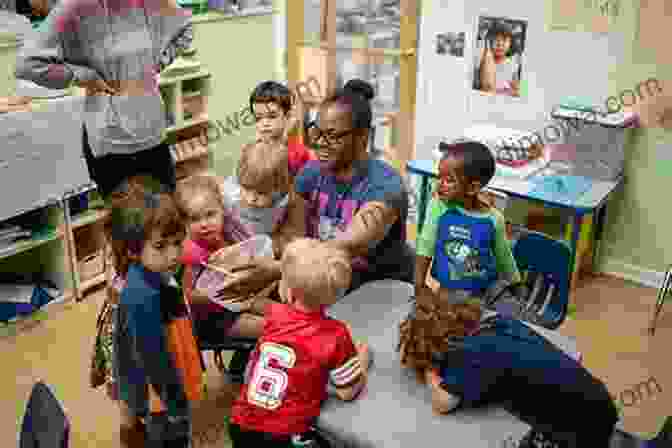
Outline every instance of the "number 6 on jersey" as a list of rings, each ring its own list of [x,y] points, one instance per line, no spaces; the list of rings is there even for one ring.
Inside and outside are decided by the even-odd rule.
[[[247,397],[249,402],[266,409],[273,410],[278,408],[282,403],[283,398],[288,385],[288,377],[285,370],[293,367],[296,361],[296,355],[292,348],[273,343],[263,343],[259,348],[259,358],[254,368],[248,387]]]

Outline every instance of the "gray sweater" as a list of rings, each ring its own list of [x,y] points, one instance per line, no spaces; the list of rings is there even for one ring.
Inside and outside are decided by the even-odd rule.
[[[162,15],[156,5],[162,0],[61,0],[52,10],[33,40],[26,42],[17,60],[16,77],[53,89],[67,88],[74,80],[132,81],[143,86],[140,91],[112,96],[108,95],[86,96],[84,108],[84,121],[93,155],[99,157],[109,154],[130,154],[156,146],[163,141],[166,124],[166,112],[158,87],[158,73],[162,65],[172,62],[177,47],[188,47],[191,42],[190,12],[182,9],[170,15]]]

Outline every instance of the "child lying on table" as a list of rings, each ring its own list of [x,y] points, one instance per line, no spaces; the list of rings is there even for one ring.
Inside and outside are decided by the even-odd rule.
[[[285,303],[268,305],[266,309],[264,330],[248,365],[245,382],[238,398],[233,404],[230,433],[234,448],[253,447],[280,447],[307,446],[314,437],[309,428],[320,413],[320,406],[326,398],[328,380],[335,384],[337,396],[345,401],[354,399],[366,383],[369,360],[368,347],[363,344],[355,347],[347,324],[325,316],[324,310],[341,296],[340,292],[348,287],[351,277],[350,260],[345,253],[314,240],[301,239],[289,244],[283,255],[282,264],[281,295]]]
[[[432,406],[436,413],[448,413],[459,409],[495,403],[502,405],[506,410],[532,427],[519,446],[525,448],[534,446],[532,441],[547,441],[543,446],[558,448],[575,448],[582,447],[607,448],[618,417],[618,412],[604,384],[573,358],[560,350],[529,326],[521,321],[502,317],[491,311],[483,311],[476,299],[450,301],[441,300],[425,288],[417,298],[414,311],[400,326],[400,348],[402,365],[416,370],[419,381],[427,383],[432,391]]]

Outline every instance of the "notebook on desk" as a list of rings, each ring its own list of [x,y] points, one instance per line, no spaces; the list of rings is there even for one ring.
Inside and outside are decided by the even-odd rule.
[[[586,192],[591,188],[592,184],[591,180],[587,178],[579,176],[563,175],[557,176],[541,176],[530,179],[534,186],[527,195],[550,202],[563,203],[569,205],[574,203]]]

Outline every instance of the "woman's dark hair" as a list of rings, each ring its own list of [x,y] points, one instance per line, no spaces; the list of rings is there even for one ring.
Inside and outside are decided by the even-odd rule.
[[[356,129],[370,129],[372,124],[372,111],[370,101],[374,98],[375,94],[373,87],[367,82],[360,79],[352,79],[346,83],[343,88],[338,89],[325,100],[322,104],[336,104],[348,107],[352,115],[352,126]]]
[[[451,157],[458,157],[462,162],[462,172],[468,182],[479,181],[481,187],[485,187],[490,181],[495,173],[496,167],[496,163],[491,151],[487,146],[481,143],[474,141],[465,140],[451,143],[441,142],[438,147],[439,151],[443,154],[441,160]]]
[[[274,81],[266,81],[257,85],[251,94],[249,99],[251,113],[254,114],[254,103],[275,103],[279,105],[285,114],[289,113],[292,107],[292,93],[286,86]]]

